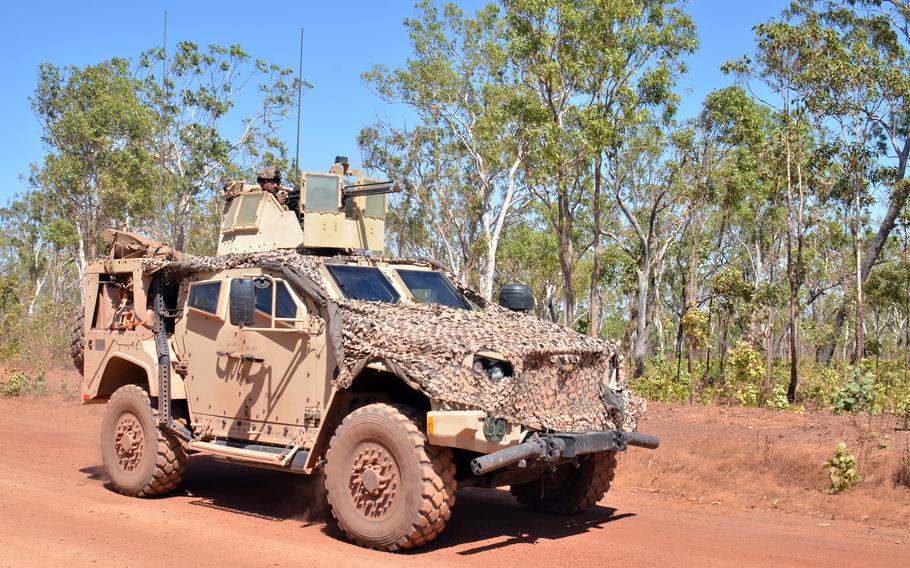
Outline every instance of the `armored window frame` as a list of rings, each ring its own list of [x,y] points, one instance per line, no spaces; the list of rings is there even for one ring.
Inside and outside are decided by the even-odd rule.
[[[225,217],[224,227],[222,232],[226,234],[258,228],[259,224],[259,219],[261,215],[265,200],[265,194],[261,192],[246,192],[239,195],[232,200]],[[254,203],[254,205],[248,205]]]
[[[346,299],[368,301],[376,301],[394,304],[399,303],[401,296],[387,276],[378,268],[371,266],[367,266],[344,264],[330,264],[326,263],[325,267]],[[378,284],[377,292],[385,292],[384,295],[374,293],[372,298],[363,298],[353,290],[352,281],[346,279],[361,270],[364,275],[368,274],[376,277],[374,284]]]
[[[338,175],[330,174],[308,173],[304,176],[305,184],[305,206],[305,211],[338,213],[340,204],[341,181]]]
[[[263,327],[245,326],[240,329],[244,330],[266,332],[303,332],[312,335],[317,335],[322,332],[324,325],[322,319],[309,313],[302,299],[297,295],[292,286],[288,285],[284,280],[275,278],[267,274],[245,274],[231,279],[257,279],[268,280],[271,284],[271,295],[272,313],[265,312],[256,305],[255,309],[269,317],[269,327]],[[276,299],[278,284],[283,285],[288,294],[289,299],[293,302],[296,309],[295,317],[276,317],[274,308]]]
[[[387,195],[381,194],[383,195],[368,195],[365,197],[364,214],[365,217],[375,218],[385,220],[387,213]]]
[[[190,283],[187,298],[187,306],[190,311],[199,313],[209,317],[219,317],[221,303],[222,287],[222,280],[207,280]],[[207,298],[200,298],[199,294],[202,294],[204,290],[216,289],[213,302],[210,294]],[[204,304],[199,303],[197,299],[205,300]]]
[[[296,319],[303,309],[302,302],[298,299],[284,280],[280,279],[269,279],[270,285],[266,288],[256,288],[256,310],[271,317],[274,313],[276,316],[275,320],[280,321]],[[282,316],[283,310],[289,308],[288,303],[293,307],[293,314],[288,316],[285,310]],[[269,305],[260,305],[260,300],[269,300]]]
[[[405,287],[416,300],[421,303],[440,305],[454,309],[471,310],[471,305],[464,296],[450,280],[441,272],[430,270],[424,270],[408,268],[395,268],[395,271]],[[420,297],[415,292],[417,283],[413,278],[428,278],[436,279],[435,284],[440,285],[433,291],[438,292],[448,292],[451,296],[452,303],[448,303],[439,301],[431,301]],[[431,286],[426,289],[432,289]]]

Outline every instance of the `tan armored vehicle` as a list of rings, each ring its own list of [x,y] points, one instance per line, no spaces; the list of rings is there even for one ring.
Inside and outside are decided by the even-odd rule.
[[[642,401],[627,390],[616,346],[529,316],[533,301],[526,287],[504,287],[499,305],[489,303],[432,261],[388,259],[364,254],[381,250],[389,184],[364,179],[342,159],[327,173],[304,173],[299,187],[280,199],[252,185],[227,196],[217,257],[183,258],[163,245],[127,233],[107,232],[111,247],[108,257],[92,262],[85,278],[84,322],[74,332],[74,357],[83,372],[83,401],[107,404],[101,427],[102,462],[114,488],[131,497],[159,495],[177,489],[192,454],[304,475],[323,471],[329,504],[343,532],[359,545],[390,551],[412,548],[433,540],[448,522],[459,486],[508,487],[522,504],[537,510],[565,515],[591,507],[604,495],[613,479],[617,453],[630,445],[656,448],[656,438],[633,432]]]

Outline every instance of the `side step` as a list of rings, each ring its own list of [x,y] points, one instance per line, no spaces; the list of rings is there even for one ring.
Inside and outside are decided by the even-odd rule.
[[[307,451],[299,452],[301,446],[295,445],[289,448],[219,440],[211,442],[194,441],[184,444],[187,450],[227,459],[255,463],[293,469],[299,461],[301,466],[306,461]]]

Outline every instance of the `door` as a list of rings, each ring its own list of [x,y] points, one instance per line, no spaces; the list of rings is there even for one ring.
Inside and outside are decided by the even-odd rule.
[[[285,280],[251,269],[234,269],[212,278],[188,283],[185,292],[185,312],[175,331],[182,361],[187,363],[187,391],[194,424],[200,432],[220,437],[277,444],[304,443],[314,432],[323,408],[327,369],[335,367],[326,350],[325,327],[315,313],[315,305],[292,289]],[[253,325],[242,326],[231,323],[229,297],[234,282],[253,278],[255,290]]]

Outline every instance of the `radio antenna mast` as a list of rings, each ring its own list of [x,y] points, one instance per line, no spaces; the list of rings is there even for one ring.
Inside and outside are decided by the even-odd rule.
[[[300,150],[300,135],[301,115],[302,81],[304,30],[301,26],[300,35],[300,45],[299,58],[297,104],[297,118],[296,141],[296,153],[294,165],[294,169],[295,183],[298,188],[300,187],[300,168],[299,164]]]
[[[163,241],[164,193],[164,172],[166,135],[165,131],[166,127],[165,109],[166,97],[166,88],[167,28],[167,10],[164,15],[162,54],[162,73],[161,77],[162,99],[160,110],[161,115],[160,134],[159,161],[159,199],[158,222],[158,239]]]

